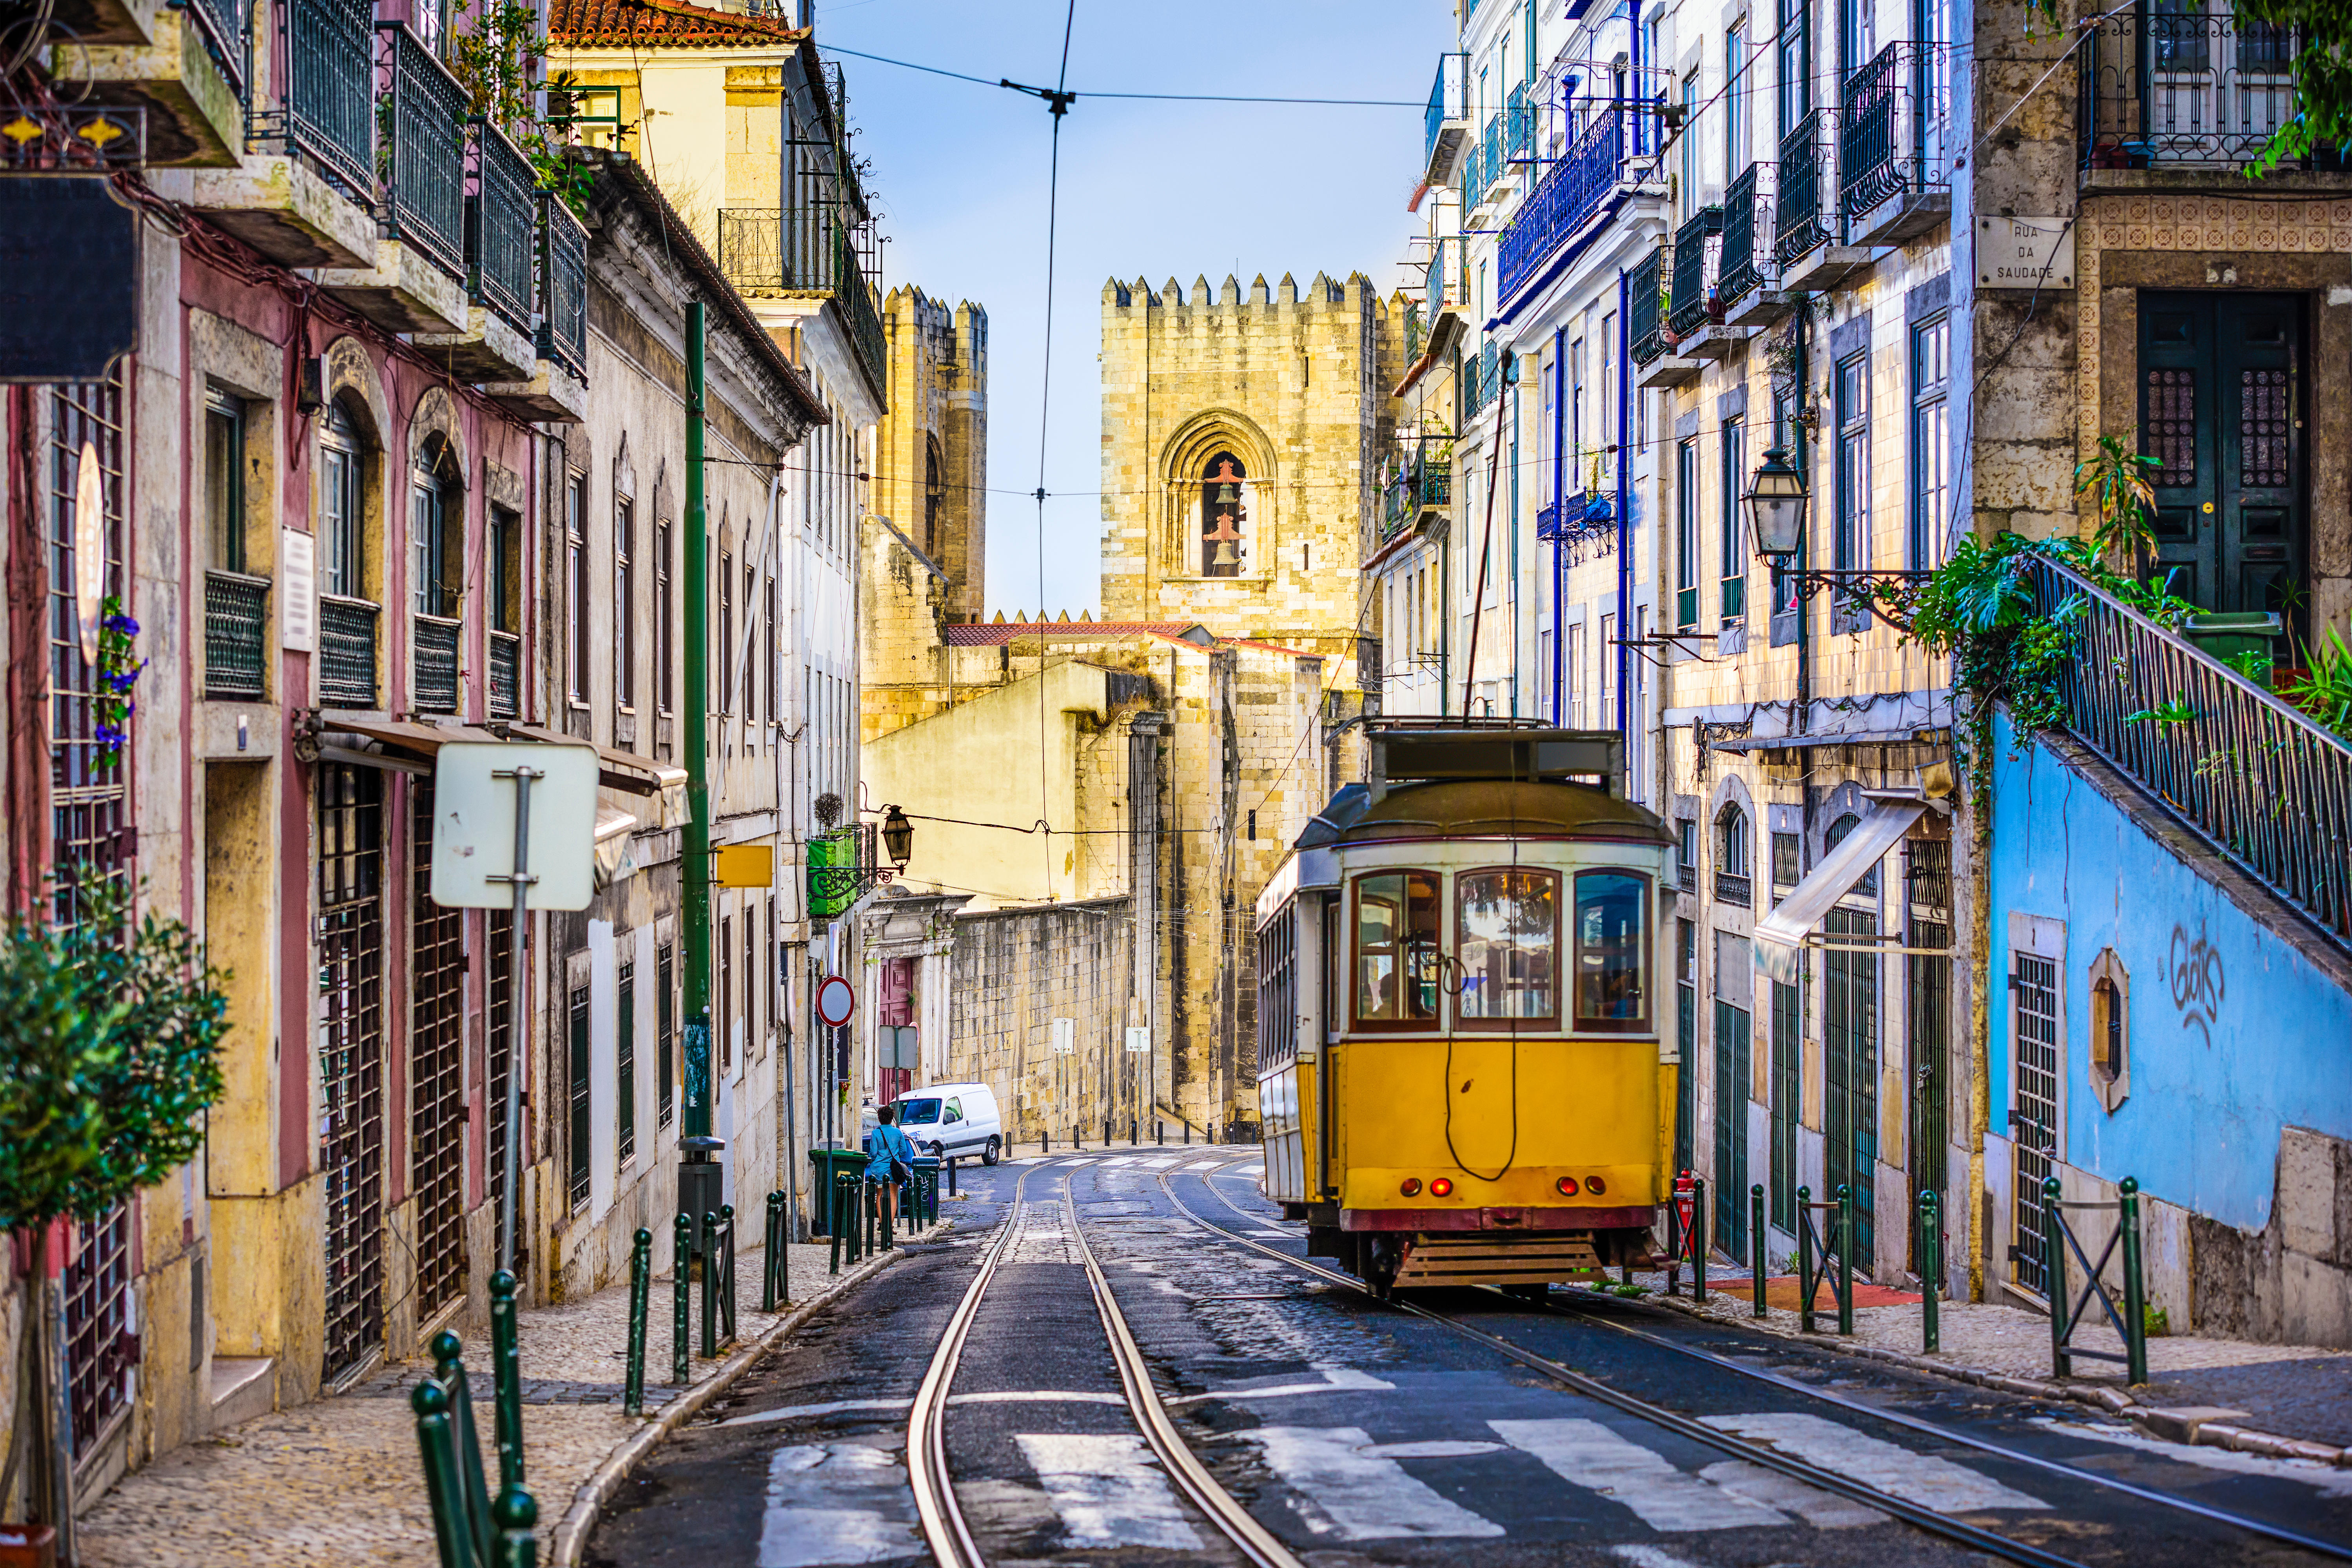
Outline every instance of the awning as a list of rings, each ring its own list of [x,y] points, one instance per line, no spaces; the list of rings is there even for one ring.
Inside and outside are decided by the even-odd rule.
[[[1709,742],[1710,750],[1729,752],[1739,752],[1872,744],[1941,744],[1948,742],[1948,731],[1941,726],[1920,726],[1908,729],[1815,733],[1761,737],[1730,737]]]
[[[594,828],[593,885],[600,892],[640,870],[634,853],[635,834],[642,825],[633,813],[600,804]]]
[[[631,752],[600,745],[593,745],[600,757],[599,783],[604,786],[638,795],[651,795],[659,794],[663,787],[663,770],[650,759]],[[536,726],[517,722],[504,725],[512,736],[550,744],[592,745],[590,742]]]
[[[1853,831],[1813,868],[1781,901],[1754,925],[1754,964],[1780,984],[1795,984],[1799,950],[1809,943],[1848,951],[1886,952],[1877,942],[1825,942],[1812,934],[1833,906],[1898,842],[1929,807],[1925,799],[1875,799]]]
[[[320,714],[319,731],[320,760],[420,774],[429,774],[440,747],[450,742],[498,741],[498,737],[486,730],[460,725],[441,726],[392,719],[354,719],[330,712]]]

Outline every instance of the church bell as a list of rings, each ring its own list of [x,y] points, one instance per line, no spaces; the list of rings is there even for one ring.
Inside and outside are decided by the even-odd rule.
[[[1236,487],[1229,481],[1219,485],[1215,497],[1216,501],[1222,504],[1233,504],[1239,500]]]
[[[1213,559],[1214,563],[1221,566],[1238,565],[1239,562],[1234,545],[1229,542],[1223,542],[1218,544]]]

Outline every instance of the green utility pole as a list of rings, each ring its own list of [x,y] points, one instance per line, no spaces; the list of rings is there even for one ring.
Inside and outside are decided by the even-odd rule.
[[[720,1202],[720,1168],[714,1157],[724,1142],[713,1137],[710,988],[712,869],[708,771],[709,570],[704,473],[706,426],[706,305],[699,300],[688,303],[686,324],[687,392],[684,594],[684,691],[688,812],[681,868],[684,886],[684,1101],[678,1212],[694,1216],[716,1211]]]

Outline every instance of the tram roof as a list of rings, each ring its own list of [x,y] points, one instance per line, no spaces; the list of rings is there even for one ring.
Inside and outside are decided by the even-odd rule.
[[[1344,786],[1298,839],[1300,849],[1325,844],[1361,844],[1432,837],[1586,836],[1601,838],[1669,844],[1674,841],[1664,822],[1651,811],[1595,785],[1528,781],[1474,780],[1391,785],[1377,803],[1360,784]]]

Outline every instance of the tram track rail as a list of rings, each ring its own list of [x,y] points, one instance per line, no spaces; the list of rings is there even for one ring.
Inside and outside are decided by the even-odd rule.
[[[908,1464],[919,1526],[940,1568],[986,1568],[987,1560],[957,1498],[946,1440],[945,1419],[955,1374],[990,1287],[1016,1242],[1029,1204],[1024,1187],[1035,1166],[1021,1173],[1001,1228],[944,1331],[913,1401],[908,1424]],[[1158,1394],[1147,1363],[1079,1223],[1074,1200],[1066,1185],[1060,1199],[1066,1232],[1083,1266],[1119,1379],[1128,1412],[1178,1492],[1255,1568],[1306,1568],[1299,1559],[1220,1485],[1182,1438]]]
[[[1212,1236],[1461,1335],[1575,1392],[1730,1456],[1874,1509],[1929,1533],[2000,1559],[2037,1568],[2085,1568],[2079,1562],[1950,1517],[1769,1448],[1752,1444],[1610,1385],[1564,1363],[1416,1302],[1381,1299],[1356,1277],[1315,1264],[1240,1235],[1196,1212],[1175,1191],[1169,1173],[1160,1173],[1158,1184],[1179,1213]],[[1747,1378],[1898,1426],[2333,1559],[2352,1562],[2352,1549],[2277,1526],[1968,1436],[1915,1416],[1885,1410],[1570,1309],[1546,1306],[1543,1311],[1613,1329]],[[1243,1209],[1202,1173],[1202,1184],[1226,1207],[1255,1226],[1267,1221]],[[1510,1299],[1522,1310],[1532,1304]]]

